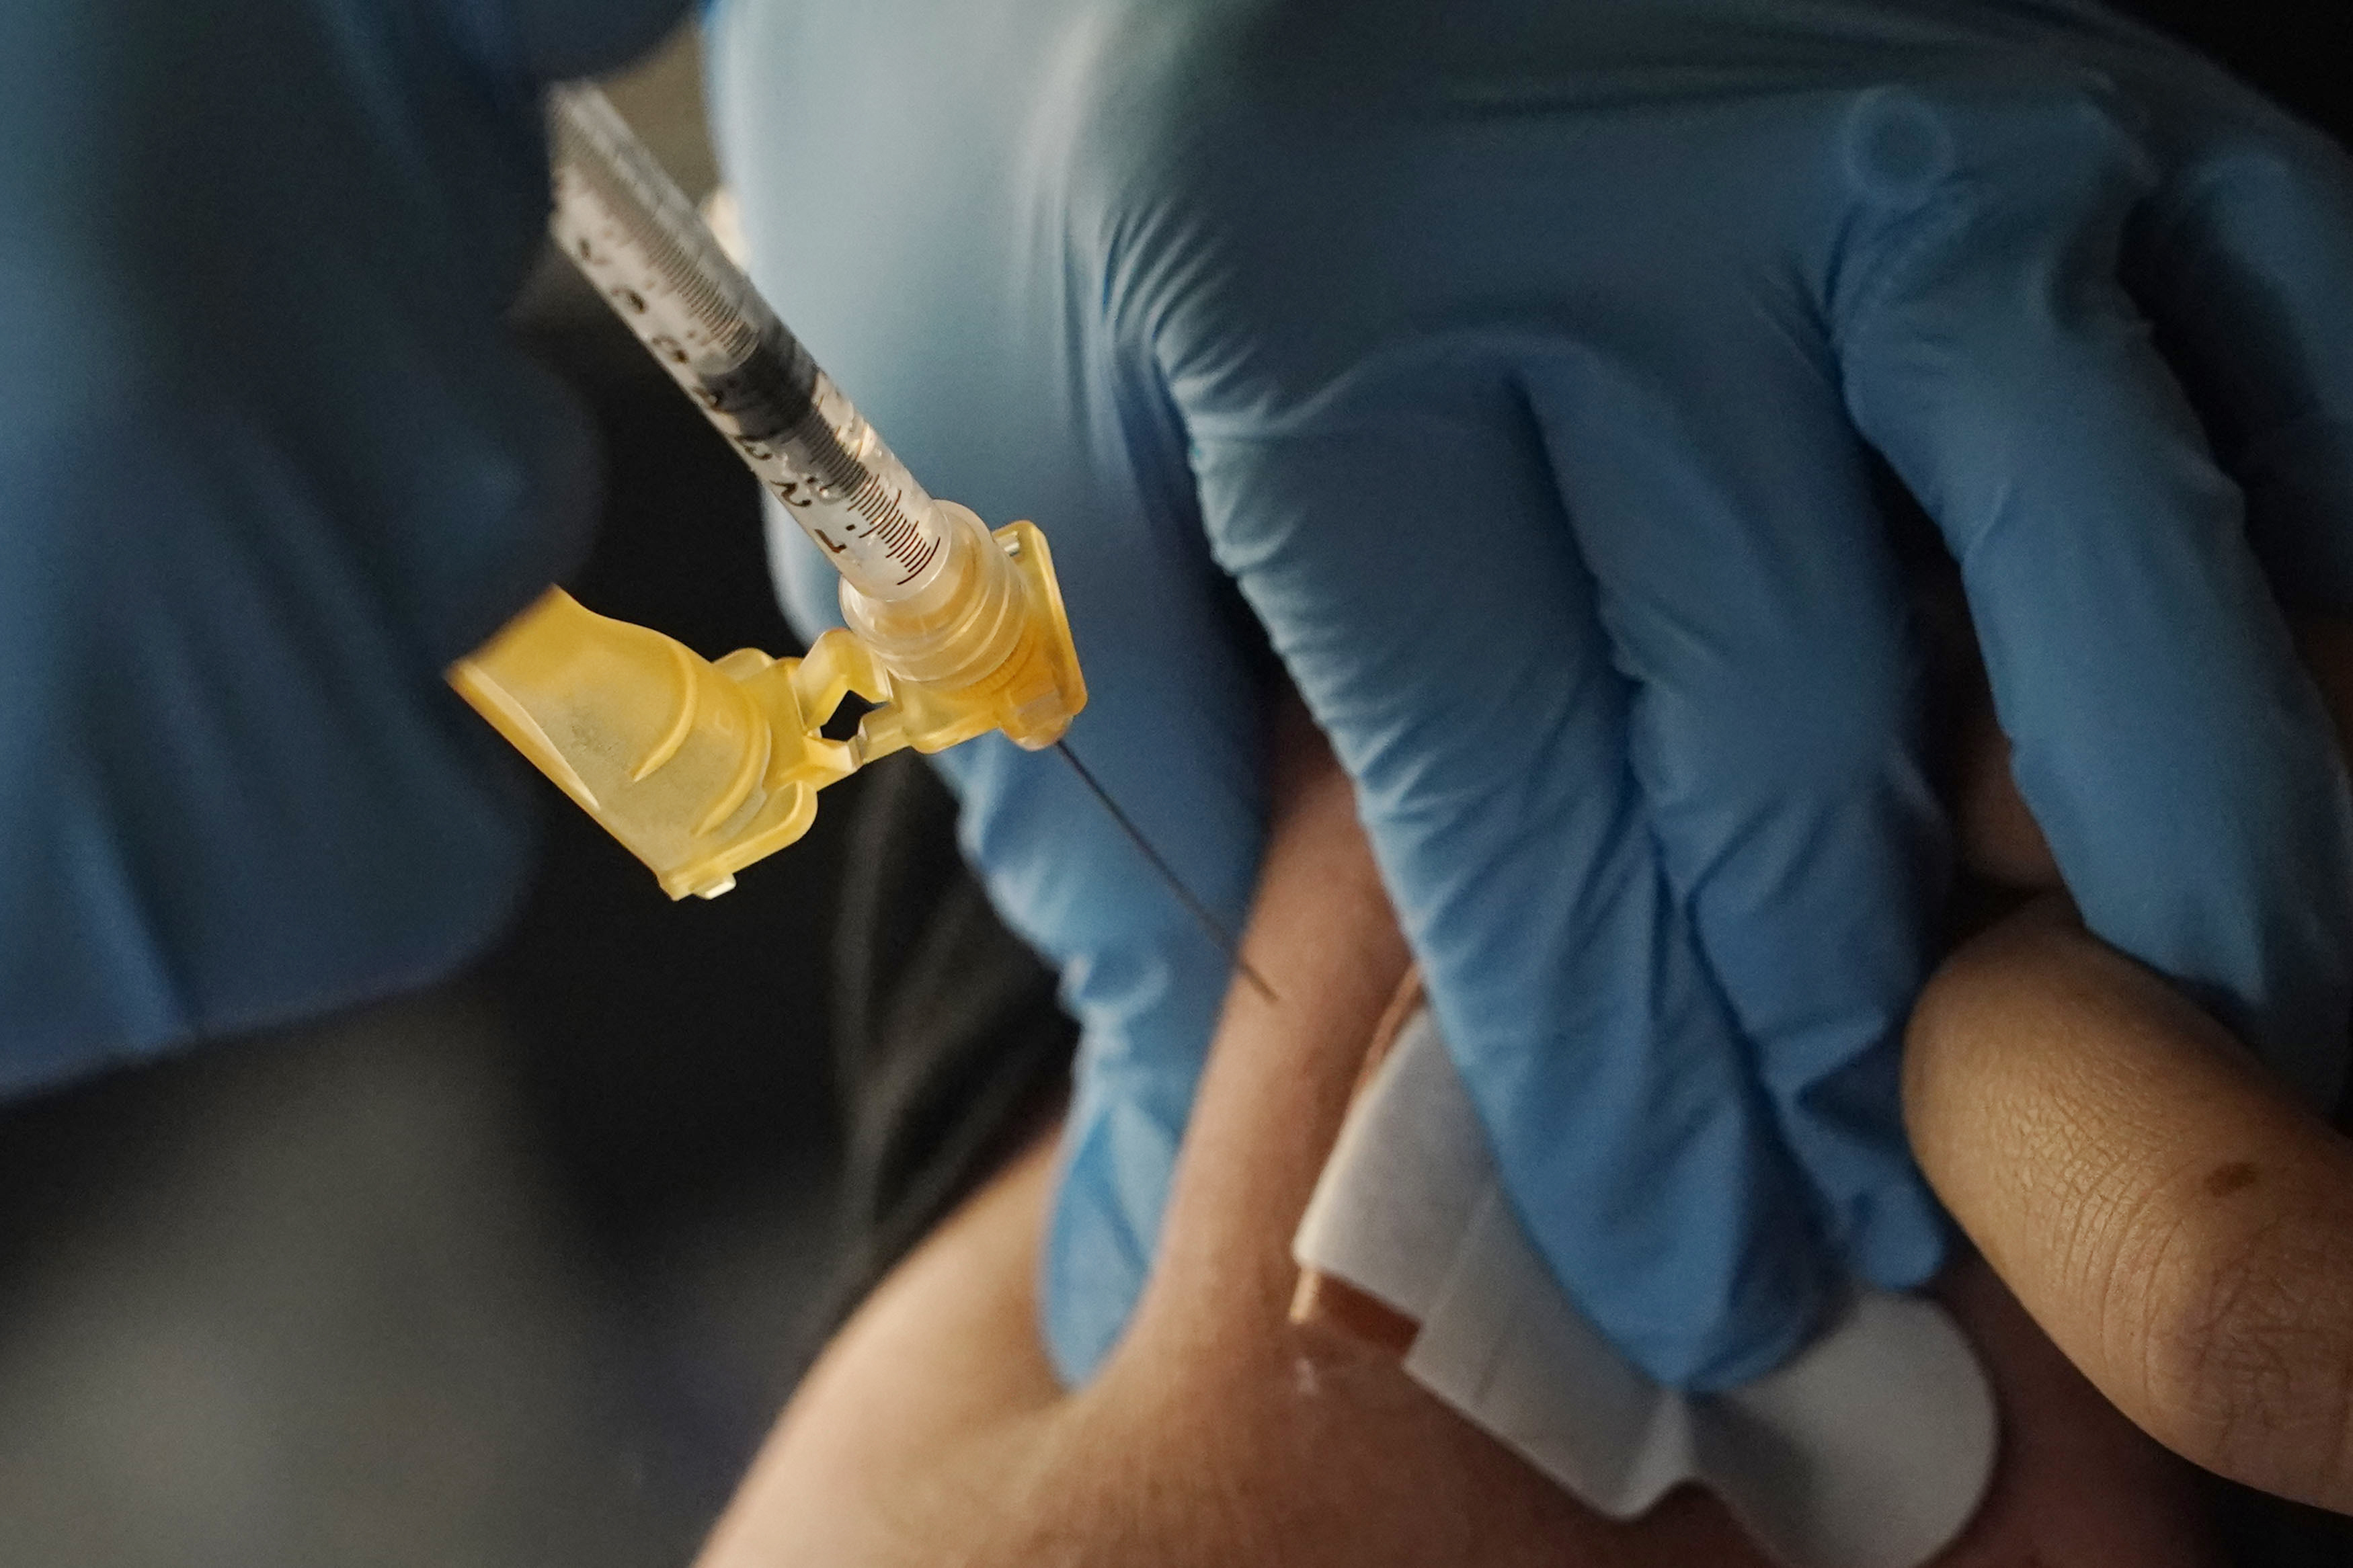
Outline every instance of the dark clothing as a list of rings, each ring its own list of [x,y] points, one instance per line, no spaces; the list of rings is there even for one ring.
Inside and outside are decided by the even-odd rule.
[[[835,1046],[846,1132],[845,1248],[837,1313],[843,1317],[887,1270],[1017,1148],[1064,1093],[1079,1029],[1056,1003],[1054,977],[1037,955],[1002,925],[956,848],[955,800],[933,771],[913,753],[900,753],[865,770],[855,799],[833,955]]]

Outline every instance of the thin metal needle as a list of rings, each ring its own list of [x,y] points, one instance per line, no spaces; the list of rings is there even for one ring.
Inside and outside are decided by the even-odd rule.
[[[1158,874],[1166,885],[1238,972],[1271,1004],[1279,1000],[1271,987],[1240,954],[1239,944],[1204,903],[1188,889],[1172,868],[1103,785],[1063,741],[1054,746],[1112,818]]]

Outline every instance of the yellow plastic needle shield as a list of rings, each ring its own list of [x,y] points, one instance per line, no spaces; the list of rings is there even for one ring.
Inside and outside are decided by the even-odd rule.
[[[543,773],[654,871],[669,895],[713,897],[732,888],[735,871],[798,839],[815,818],[817,790],[902,747],[934,752],[994,730],[1031,750],[1053,744],[1085,704],[1087,695],[1044,536],[1030,522],[1014,522],[992,534],[1018,585],[1003,597],[1018,624],[993,668],[954,685],[896,675],[881,655],[848,630],[827,631],[802,658],[779,659],[745,648],[712,663],[660,632],[597,616],[554,588],[448,673],[452,686]],[[849,741],[829,741],[820,731],[850,691],[874,704]]]

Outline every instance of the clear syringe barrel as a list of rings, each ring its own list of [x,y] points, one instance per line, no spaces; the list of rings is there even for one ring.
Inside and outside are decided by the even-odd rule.
[[[598,90],[564,86],[550,93],[548,116],[554,196],[551,226],[557,243],[666,370],[691,396],[855,591],[880,610],[904,601],[939,598],[951,585],[938,581],[973,550],[958,536],[969,513],[942,506],[921,487],[715,243],[696,211]]]

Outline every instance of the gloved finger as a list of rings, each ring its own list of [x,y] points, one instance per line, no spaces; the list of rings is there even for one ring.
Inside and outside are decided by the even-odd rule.
[[[2170,177],[2146,220],[2128,233],[2127,278],[2203,418],[2224,466],[2247,496],[2249,533],[2278,598],[2291,608],[2342,615],[2353,609],[2353,160],[2326,138],[2283,120],[2223,132]]]
[[[735,192],[754,281],[921,481],[996,525],[1028,517],[1047,534],[1090,695],[1067,740],[1197,897],[1238,931],[1255,880],[1263,813],[1260,682],[1269,660],[1231,584],[1210,561],[1185,460],[1185,435],[1165,393],[1082,335],[1088,275],[1027,248],[1015,258],[997,247],[1025,223],[1023,201],[997,184],[1009,169],[994,120],[944,158],[926,124],[888,107],[905,84],[898,59],[859,48],[857,13],[822,69],[807,46],[808,19],[793,7],[735,5],[715,16],[710,81],[714,134]],[[1074,1105],[1065,1122],[1061,1176],[1041,1250],[1039,1312],[1049,1351],[1066,1383],[1084,1382],[1120,1332],[1148,1271],[1176,1145],[1229,976],[1228,963],[1062,761],[985,738],[933,759],[961,797],[960,840],[1001,915],[1060,973],[1060,997],[1082,1028]],[[771,528],[772,557],[803,631],[832,620],[838,578],[797,527]],[[1003,46],[1002,29],[976,12],[929,35],[932,69]],[[938,246],[939,226],[968,223],[978,249]],[[853,226],[809,221],[846,201],[862,215]],[[862,151],[850,163],[830,155],[850,142]]]
[[[1201,931],[1182,900],[1063,762],[991,738],[937,758],[964,803],[959,832],[968,858],[982,869],[993,900],[1020,932],[1062,963],[1062,995],[1084,1030],[1041,1264],[1042,1324],[1058,1373],[1071,1384],[1089,1377],[1123,1331],[1152,1266],[1178,1149],[1230,972],[1229,956]],[[1171,562],[1164,574],[1134,573],[1145,548],[1108,537],[1126,530],[1064,528],[1057,540],[1057,565],[1068,560],[1094,602],[1072,619],[1090,683],[1091,701],[1067,742],[1183,885],[1231,933],[1243,928],[1262,834],[1262,751],[1257,692],[1219,625],[1209,582]],[[1114,551],[1129,564],[1124,582],[1105,556]]]
[[[67,520],[71,526],[0,528],[0,799],[12,803],[0,836],[0,927],[44,938],[0,945],[0,1089],[18,1089],[117,1058],[266,1026],[417,985],[480,949],[509,915],[528,869],[528,807],[495,741],[438,679],[456,621],[434,595],[438,574],[469,564],[510,586],[548,580],[550,536],[532,527],[530,465],[450,409],[422,396],[405,436],[438,437],[429,466],[364,446],[290,450],[235,374],[181,379],[182,366],[129,363],[108,338],[133,312],[94,270],[43,287],[37,299],[80,308],[16,319],[22,356],[0,372],[0,405],[17,413],[0,437],[0,490],[31,517]],[[469,584],[455,613],[483,616],[482,589]],[[412,506],[424,510],[457,535],[426,534]],[[124,432],[136,433],[139,462],[122,462]]]
[[[586,414],[564,385],[522,354],[502,318],[545,234],[547,172],[535,107],[485,96],[438,36],[411,26],[375,33],[339,24],[317,0],[274,0],[226,14],[167,7],[130,58],[88,59],[58,39],[10,39],[83,66],[33,103],[8,103],[32,125],[50,115],[101,150],[111,145],[96,118],[122,95],[170,115],[174,134],[142,142],[135,162],[87,175],[74,190],[46,190],[34,134],[7,139],[0,185],[63,205],[49,230],[7,245],[47,286],[86,266],[111,316],[78,359],[145,369],[142,385],[241,416],[292,470],[349,554],[343,564],[410,616],[434,668],[466,652],[571,563],[593,521],[597,473]],[[167,268],[122,258],[172,257]],[[79,234],[90,256],[65,249]]]
[[[1962,571],[2018,782],[2093,930],[2194,990],[2306,1095],[2331,1101],[2341,1073],[2353,949],[2353,810],[2323,712],[2244,533],[2241,495],[2216,464],[2145,322],[2116,281],[2123,217],[2146,189],[2144,173],[2110,121],[2077,104],[2015,121],[1878,269],[1843,325],[1850,409],[1941,526]]]
[[[1655,853],[1646,805],[1627,763],[1629,686],[1615,668],[1529,413],[1507,367],[1480,345],[1440,342],[1434,352],[1368,361],[1289,417],[1189,411],[1204,511],[1220,563],[1235,574],[1358,788],[1361,815],[1521,1217],[1555,1273],[1610,1339],[1653,1375],[1679,1386],[1721,1386],[1767,1370],[1813,1326],[1829,1274],[1800,1182],[1782,1148],[1737,1032]]]
[[[527,874],[529,808],[494,738],[445,687],[440,669],[534,595],[571,561],[592,516],[596,471],[585,419],[565,394],[507,342],[501,317],[544,222],[545,168],[527,113],[484,92],[443,37],[408,13],[356,26],[348,5],[278,0],[237,6],[16,7],[1,10],[0,332],[0,930],[38,933],[0,960],[0,1076],[19,1086],[129,1053],[276,1024],[422,983],[491,938]]]
[[[1523,368],[1578,545],[1592,568],[1616,664],[1633,682],[1628,722],[1630,760],[1675,899],[1687,911],[1791,1151],[1824,1205],[1828,1239],[1865,1277],[1892,1289],[1918,1287],[1941,1266],[1946,1229],[1903,1136],[1897,1083],[1901,1028],[1926,972],[1947,862],[1944,817],[1921,758],[1922,677],[1907,625],[1905,589],[1870,494],[1862,449],[1839,402],[1825,345],[1810,355],[1800,337],[1775,333],[1746,345],[1689,342],[1672,319],[1644,326],[1620,314],[1612,330],[1639,333],[1639,353],[1598,347],[1554,351]],[[1737,382],[1743,405],[1696,405],[1691,389]]]

